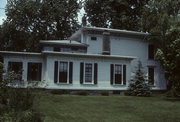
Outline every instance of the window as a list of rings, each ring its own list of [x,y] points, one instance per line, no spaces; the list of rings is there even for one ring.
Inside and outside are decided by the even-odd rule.
[[[94,63],[85,63],[81,62],[80,65],[80,83],[83,84],[97,84],[98,74],[98,64],[96,63],[92,64]]]
[[[72,83],[73,68],[73,63],[71,62],[67,62],[59,61],[61,62],[55,61],[54,66],[54,83]]]
[[[61,51],[61,48],[57,47],[54,47],[54,51],[58,51],[57,52]]]
[[[21,76],[20,75],[20,80],[22,80],[22,65],[23,66],[22,62],[8,62],[8,71],[12,71],[17,74],[20,74]]]
[[[88,63],[86,64],[85,65],[85,83],[91,83],[92,81],[92,64]]]
[[[20,73],[18,72],[22,73],[22,62],[8,62],[8,71],[14,71],[16,73]]]
[[[62,50],[60,51],[65,52],[71,52],[72,51],[71,48],[62,48]]]
[[[148,58],[150,59],[154,59],[154,45],[150,44],[148,47]]]
[[[148,77],[149,81],[148,81],[150,85],[154,85],[154,67],[148,67]]]
[[[72,47],[71,50],[74,51],[78,51],[80,49],[77,47]]]
[[[93,41],[97,40],[97,37],[91,37],[91,40],[95,40]]]
[[[59,82],[62,83],[67,83],[68,77],[67,79],[68,75],[68,62],[60,62],[59,71]]]
[[[37,63],[31,62],[33,63],[28,63],[28,69],[27,80],[30,81],[41,81],[41,77],[42,67],[42,63]]]
[[[114,80],[115,84],[122,84],[122,65],[115,65],[115,72],[114,70],[115,74],[114,72],[115,82]]]
[[[116,64],[111,64],[110,69],[111,69],[110,72],[111,84],[115,84],[124,85],[126,84],[126,65]]]

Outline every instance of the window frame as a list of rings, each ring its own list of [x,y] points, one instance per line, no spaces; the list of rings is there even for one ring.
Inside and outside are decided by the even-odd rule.
[[[69,74],[70,72],[69,66],[71,61],[65,61],[61,60],[63,61],[56,61],[58,62],[58,66],[57,73],[58,71],[57,76],[57,82],[54,84],[70,84]],[[62,62],[67,63],[67,82],[59,82],[59,78],[60,74],[59,76],[60,68],[60,63]]]
[[[83,83],[84,84],[94,84],[94,63],[86,62],[84,62],[84,73],[83,80],[84,78]],[[86,64],[91,64],[92,68],[91,72],[92,78],[91,76],[92,81],[90,82],[86,82]]]
[[[65,61],[59,61],[59,62],[58,66],[59,64],[58,68],[58,82],[61,84],[69,84],[69,62]],[[64,64],[65,62],[67,65],[66,69],[67,67],[66,71],[67,69],[67,82],[60,82],[59,79],[61,77],[59,77],[61,65],[62,62]],[[65,67],[63,64],[63,70],[64,70],[64,66]]]
[[[148,66],[148,84],[152,86],[155,86],[155,66]],[[150,69],[151,67],[153,70],[153,83],[149,82],[150,78],[150,74],[149,76],[150,72],[149,71]]]
[[[61,52],[61,48],[59,47],[53,47],[53,51],[56,52]]]
[[[124,71],[123,67],[124,65],[127,66],[126,64],[121,64],[116,63],[116,64],[113,64],[114,69],[113,70],[113,84],[111,85],[121,85],[122,86],[127,84],[124,84]],[[115,80],[115,68],[116,70],[115,66],[117,65],[118,67],[120,64],[121,67],[121,77],[122,75],[121,80],[121,84],[117,84]],[[126,71],[127,72],[127,68]],[[111,72],[111,69],[110,70]],[[126,74],[127,74],[128,73],[126,73]]]
[[[42,81],[42,64],[43,66],[42,62],[27,62],[27,81]],[[40,80],[29,80],[29,64],[41,64],[41,65],[40,74],[41,72],[40,76]]]
[[[90,37],[91,41],[97,41],[97,37],[96,36],[92,36]]]
[[[21,75],[20,80],[23,81],[23,71],[24,73],[23,66],[23,61],[8,61],[7,70],[8,71],[12,72],[12,71],[16,74],[20,74]],[[15,71],[11,69],[11,65],[13,65],[10,63],[19,63],[20,64],[20,68],[22,68],[18,71]]]

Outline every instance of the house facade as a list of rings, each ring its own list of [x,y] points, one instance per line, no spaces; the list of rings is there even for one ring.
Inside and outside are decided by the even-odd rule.
[[[79,90],[126,90],[130,81],[130,80],[134,73],[138,61],[141,61],[144,68],[146,74],[149,79],[149,83],[153,90],[166,90],[166,81],[164,76],[164,72],[158,61],[154,61],[154,52],[155,48],[152,42],[147,41],[146,39],[148,35],[147,33],[114,29],[103,28],[93,27],[83,27],[76,32],[67,40],[41,40],[40,45],[42,50],[40,53],[24,52],[0,51],[0,55],[2,55],[4,60],[4,66],[5,70],[13,70],[17,73],[22,68],[22,79],[24,82],[33,81],[43,81],[47,84],[46,89],[56,89]]]

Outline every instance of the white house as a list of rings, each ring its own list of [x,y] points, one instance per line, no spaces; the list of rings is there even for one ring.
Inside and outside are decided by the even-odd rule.
[[[17,72],[18,70],[23,69],[22,76],[22,80],[25,82],[34,80],[39,82],[43,81],[47,83],[47,89],[57,89],[80,90],[126,90],[132,75],[137,65],[137,61],[141,61],[143,65],[145,71],[150,80],[149,82],[154,90],[166,90],[166,82],[163,70],[158,62],[154,60],[154,47],[152,42],[148,42],[146,39],[148,35],[147,33],[114,29],[94,27],[82,27],[69,38],[69,40],[45,40],[39,41],[42,49],[41,53],[23,52],[4,51],[0,51],[0,53],[3,57],[5,70],[13,70]]]

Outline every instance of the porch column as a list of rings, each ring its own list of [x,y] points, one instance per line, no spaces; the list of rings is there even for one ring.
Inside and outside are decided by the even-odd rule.
[[[27,81],[27,69],[28,71],[27,61],[23,61],[23,68],[22,79],[25,81]]]

